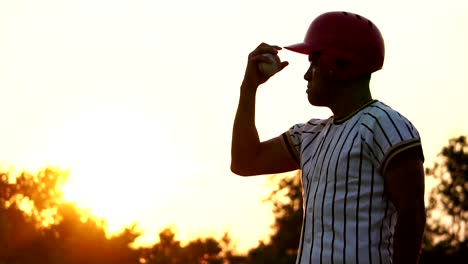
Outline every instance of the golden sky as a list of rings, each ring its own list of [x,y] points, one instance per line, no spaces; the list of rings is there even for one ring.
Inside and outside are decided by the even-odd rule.
[[[374,75],[371,85],[374,97],[388,104],[408,117],[420,131],[426,156],[426,166],[430,166],[436,155],[452,136],[467,134],[468,62],[468,37],[466,33],[468,2],[462,0],[432,1],[305,1],[243,0],[231,1],[209,0],[192,1],[122,0],[27,0],[2,1],[0,5],[0,113],[2,135],[0,139],[0,162],[6,166],[35,169],[51,164],[70,169],[70,181],[66,196],[108,220],[110,229],[115,230],[136,221],[145,232],[142,242],[152,243],[163,226],[174,226],[180,240],[207,235],[219,236],[228,230],[241,250],[255,246],[257,241],[268,236],[273,219],[271,209],[261,202],[269,193],[266,177],[240,178],[229,172],[230,136],[241,82],[248,53],[262,42],[283,46],[301,41],[310,22],[320,13],[333,10],[344,10],[358,13],[372,20],[380,28],[386,43],[386,57],[384,69]],[[259,89],[257,125],[262,140],[278,135],[294,124],[315,117],[327,117],[331,113],[326,109],[311,107],[306,100],[304,74],[308,66],[307,57],[284,50],[279,55],[290,62],[290,66]]]

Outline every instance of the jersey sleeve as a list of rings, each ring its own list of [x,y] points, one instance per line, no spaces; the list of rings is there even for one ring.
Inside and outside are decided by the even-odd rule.
[[[390,160],[391,160],[397,155],[409,149],[416,148],[422,160],[424,161],[424,157],[422,149],[421,140],[419,133],[409,120],[397,112],[388,107],[382,106],[372,106],[373,110],[366,113],[362,125],[362,133],[365,144],[370,154],[375,160],[382,175],[385,171]]]
[[[282,141],[284,146],[290,155],[291,157],[298,166],[300,166],[300,152],[302,141],[302,135],[304,127],[304,124],[297,124],[293,126],[287,131],[282,134]]]
[[[325,119],[311,119],[306,123],[293,125],[289,130],[282,134],[282,139],[284,146],[298,166],[301,166],[301,157],[304,149],[306,149],[316,139],[318,134],[322,131],[325,126],[325,123],[329,120]]]

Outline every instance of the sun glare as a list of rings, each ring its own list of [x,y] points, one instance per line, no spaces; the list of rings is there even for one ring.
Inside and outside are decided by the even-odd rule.
[[[160,206],[167,206],[167,202],[172,199],[172,190],[166,187],[174,184],[181,179],[174,177],[166,177],[174,167],[170,159],[170,151],[168,143],[160,140],[164,132],[155,127],[155,121],[137,112],[114,110],[100,110],[80,115],[70,119],[70,123],[66,124],[55,133],[53,145],[56,152],[60,154],[60,164],[66,164],[69,170],[69,179],[63,187],[64,200],[75,203],[84,212],[88,211],[92,216],[106,221],[106,230],[110,233],[120,232],[123,228],[136,224],[151,211],[157,211]]]

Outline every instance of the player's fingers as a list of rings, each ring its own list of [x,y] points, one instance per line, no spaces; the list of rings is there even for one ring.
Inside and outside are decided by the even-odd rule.
[[[257,48],[262,51],[270,53],[275,54],[280,50],[283,48],[281,47],[276,45],[272,45],[265,43],[261,43]]]
[[[279,71],[283,70],[283,69],[289,65],[289,62],[288,61],[285,61],[281,62]]]
[[[259,62],[271,63],[275,63],[275,62],[270,56],[266,56],[262,55],[265,53],[261,53],[263,54],[260,54],[253,56],[249,59],[250,62],[261,63]]]
[[[276,55],[278,52],[278,51],[282,49],[281,47],[273,45],[270,45],[265,43],[261,43],[258,47],[249,54],[249,57],[254,57],[261,54],[268,53]]]

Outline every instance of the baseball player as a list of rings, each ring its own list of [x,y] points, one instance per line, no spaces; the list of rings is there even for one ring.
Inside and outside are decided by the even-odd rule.
[[[425,224],[423,151],[418,131],[407,118],[381,101],[372,98],[369,86],[371,74],[382,68],[384,60],[384,42],[378,27],[365,17],[349,12],[327,12],[312,20],[303,42],[284,48],[306,55],[311,65],[303,76],[307,83],[307,98],[311,105],[329,107],[334,115],[326,119],[313,118],[302,123],[293,125],[282,134],[267,141],[260,142],[255,123],[255,101],[258,87],[270,78],[257,67],[259,63],[273,63],[263,54],[268,53],[276,56],[280,47],[263,43],[250,53],[243,81],[241,85],[239,103],[233,126],[231,157],[231,170],[238,175],[246,176],[279,173],[297,170],[302,170],[304,213],[302,230],[296,263],[417,263]],[[289,63],[285,61],[278,63],[278,72],[284,69]]]

